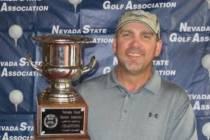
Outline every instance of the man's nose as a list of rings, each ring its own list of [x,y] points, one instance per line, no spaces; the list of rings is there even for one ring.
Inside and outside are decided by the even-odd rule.
[[[139,37],[133,37],[132,44],[132,46],[138,47],[141,46],[141,41]]]

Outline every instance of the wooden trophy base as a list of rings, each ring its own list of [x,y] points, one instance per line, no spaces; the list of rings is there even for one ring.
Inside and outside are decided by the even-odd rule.
[[[84,100],[80,97],[75,101],[69,102],[53,102],[46,99],[42,97],[39,97],[37,107],[37,118],[36,122],[37,122],[35,130],[35,140],[90,140],[90,139],[87,132],[87,120],[88,110],[87,105]]]
[[[89,140],[91,139],[87,136],[88,137],[68,137],[70,138],[66,137],[67,138],[63,137],[52,137],[54,138],[50,137],[51,138],[43,137],[35,137],[35,139],[33,140]]]

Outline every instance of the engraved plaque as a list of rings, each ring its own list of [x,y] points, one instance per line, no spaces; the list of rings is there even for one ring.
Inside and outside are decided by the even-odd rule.
[[[84,109],[82,108],[63,109],[49,109],[43,108],[42,110],[41,121],[42,119],[41,130],[41,135],[62,134],[69,134],[67,135],[76,134],[84,134],[84,113]]]

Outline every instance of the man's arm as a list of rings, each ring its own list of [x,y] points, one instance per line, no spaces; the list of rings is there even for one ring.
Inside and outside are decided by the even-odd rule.
[[[184,100],[186,101],[181,104],[179,104],[180,102],[177,103],[178,108],[174,113],[172,118],[169,122],[169,124],[167,132],[165,139],[166,140],[198,140],[197,135],[196,123],[196,119],[191,105],[189,100]]]

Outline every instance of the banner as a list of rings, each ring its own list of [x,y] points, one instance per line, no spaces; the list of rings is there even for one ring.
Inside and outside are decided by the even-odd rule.
[[[116,25],[120,15],[126,10],[141,9],[152,12],[158,15],[160,21],[161,31],[161,37],[163,41],[163,51],[158,59],[152,62],[162,77],[182,87],[187,91],[197,118],[197,125],[199,140],[207,140],[210,136],[209,130],[210,128],[210,34],[210,0],[190,0],[186,1],[174,0],[161,0],[157,1],[153,0],[0,0],[0,97],[0,140],[13,140],[11,139],[26,140],[32,138],[34,130],[34,119],[36,115],[36,103],[37,97],[49,84],[47,80],[39,73],[33,69],[26,60],[26,57],[30,55],[33,59],[34,63],[38,65],[42,63],[41,49],[38,45],[32,38],[33,36],[50,34],[61,35],[81,35],[93,38],[93,43],[84,50],[84,63],[87,64],[91,56],[95,55],[98,62],[98,69],[90,74],[80,78],[84,80],[108,73],[117,64],[117,60],[112,52],[112,43]]]

